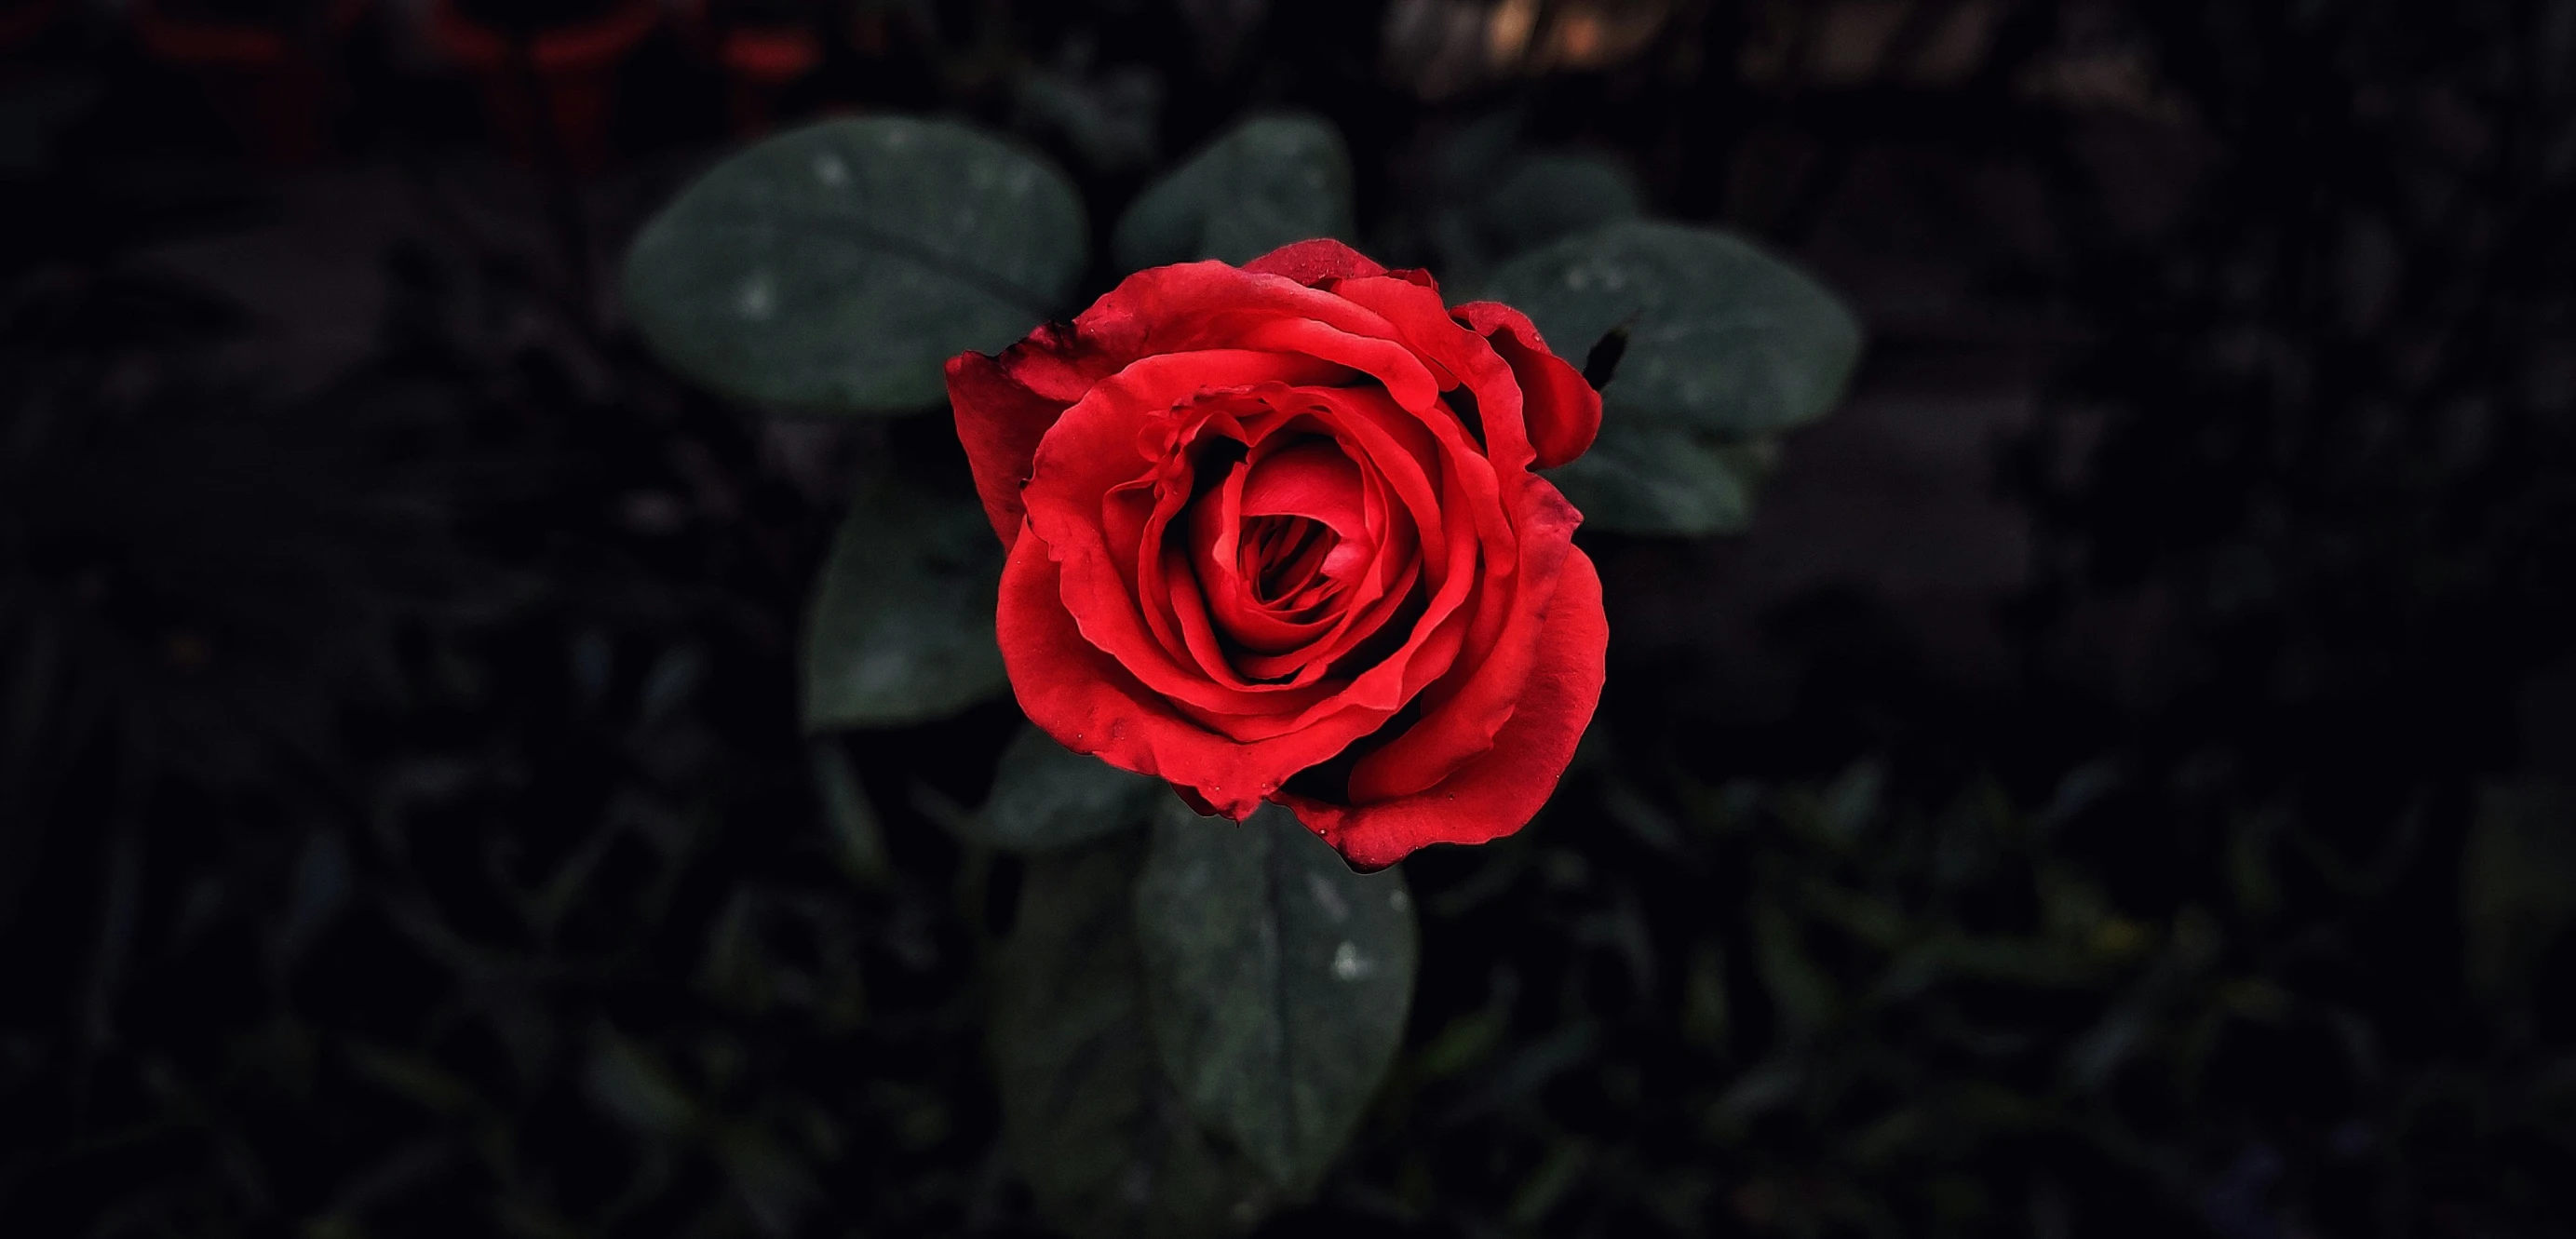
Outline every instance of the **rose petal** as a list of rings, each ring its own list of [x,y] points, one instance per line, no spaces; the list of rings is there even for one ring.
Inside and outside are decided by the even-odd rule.
[[[1284,319],[1311,320],[1342,330],[1383,337],[1389,334],[1375,314],[1327,291],[1309,288],[1282,276],[1252,272],[1211,260],[1148,269],[1133,273],[1076,318],[1074,326],[1085,347],[1095,349],[1121,366],[1156,354],[1238,346],[1247,333]]]
[[[1318,436],[1284,444],[1274,438],[1261,445],[1272,450],[1260,452],[1253,458],[1243,483],[1241,516],[1303,516],[1324,524],[1345,540],[1364,544],[1367,536],[1363,514],[1362,480],[1358,466],[1329,438]]]
[[[1547,482],[1533,478],[1520,524],[1522,562],[1511,578],[1488,581],[1485,603],[1471,627],[1455,673],[1428,687],[1415,703],[1420,707],[1419,721],[1354,765],[1348,791],[1355,802],[1387,800],[1426,789],[1489,748],[1513,714],[1537,658],[1566,563],[1580,556],[1570,542],[1581,515]]]
[[[1314,286],[1328,279],[1383,275],[1386,269],[1337,240],[1323,238],[1291,243],[1244,264],[1243,269],[1250,272],[1283,276],[1302,285]]]
[[[1236,347],[1297,354],[1332,362],[1374,377],[1398,405],[1417,414],[1433,408],[1442,385],[1420,354],[1391,338],[1394,328],[1380,320],[1360,324],[1377,330],[1369,335],[1311,319],[1277,318],[1231,336]]]
[[[1361,583],[1328,629],[1307,642],[1273,653],[1248,652],[1235,657],[1232,663],[1246,675],[1260,678],[1289,677],[1292,683],[1306,683],[1331,673],[1338,659],[1352,648],[1378,635],[1407,601],[1420,574],[1419,559],[1408,559],[1389,580],[1370,579]]]
[[[1037,394],[1013,379],[997,359],[970,352],[951,359],[946,366],[947,383],[960,442],[965,448],[980,501],[1006,548],[1017,535],[1025,509],[1020,498],[1037,446],[1066,406]]]
[[[1602,412],[1601,398],[1575,367],[1551,352],[1530,319],[1511,307],[1494,302],[1474,302],[1456,307],[1456,313],[1478,334],[1484,336],[1513,371],[1523,395],[1523,415],[1539,468],[1552,468],[1571,461],[1587,451],[1599,431]]]
[[[1497,469],[1508,472],[1525,469],[1532,456],[1522,418],[1522,394],[1510,368],[1484,340],[1458,323],[1434,292],[1396,279],[1350,280],[1336,286],[1336,292],[1374,311],[1391,325],[1400,344],[1442,373],[1444,394],[1463,386],[1472,396],[1472,406],[1453,397],[1441,407],[1474,434]]]
[[[1434,479],[1440,457],[1440,443],[1420,420],[1398,409],[1383,393],[1363,388],[1339,388],[1308,392],[1316,417],[1331,427],[1356,459],[1363,459],[1372,473],[1395,493],[1402,511],[1422,537],[1425,568],[1434,589],[1438,588],[1448,569],[1446,543],[1432,532],[1446,527]]]
[[[1109,525],[1102,502],[1112,490],[1169,461],[1145,459],[1138,437],[1200,379],[1211,378],[1242,385],[1312,374],[1320,365],[1309,358],[1270,353],[1204,352],[1147,357],[1106,381],[1066,411],[1038,449],[1031,480],[1023,492],[1028,529],[1038,534],[1062,569],[1064,604],[1090,642],[1109,652],[1149,687],[1200,709],[1224,714],[1264,714],[1307,708],[1313,701],[1266,701],[1239,688],[1218,684],[1158,639],[1142,609],[1139,590],[1147,566],[1136,539],[1122,533],[1113,549]]]
[[[1474,573],[1453,573],[1431,600],[1403,646],[1347,683],[1321,682],[1284,685],[1224,684],[1161,643],[1149,628],[1136,581],[1122,574],[1096,514],[1086,518],[1079,497],[1086,481],[1097,485],[1124,466],[1100,463],[1114,455],[1115,433],[1126,422],[1110,407],[1124,402],[1087,397],[1061,419],[1040,452],[1037,473],[1025,494],[1030,509],[1025,531],[1036,535],[1059,570],[1063,608],[1086,641],[1110,655],[1140,683],[1169,699],[1175,711],[1243,739],[1278,735],[1353,710],[1388,715],[1448,667],[1464,637],[1468,618],[1458,612],[1468,596]],[[1465,564],[1474,551],[1472,521],[1452,515],[1448,557]],[[1345,743],[1370,729],[1342,727]],[[1050,464],[1061,450],[1066,463],[1060,469]]]
[[[1214,731],[1187,717],[1167,696],[1144,684],[1087,639],[1064,608],[1058,567],[1032,530],[1016,540],[1005,565],[997,614],[997,635],[1016,696],[1030,719],[1069,749],[1097,755],[1120,768],[1167,779],[1219,813],[1239,819],[1250,814],[1289,777],[1328,758],[1382,724],[1392,711],[1342,707],[1315,719],[1298,719],[1275,736],[1248,741]]]
[[[1393,502],[1387,477],[1377,469],[1361,474],[1352,459],[1372,454],[1351,437],[1328,406],[1287,423],[1290,430],[1274,430],[1260,447],[1281,442],[1294,431],[1328,431],[1339,446],[1324,448],[1360,481],[1356,536],[1344,545],[1357,545],[1369,561],[1337,586],[1333,606],[1312,620],[1297,621],[1277,606],[1258,601],[1238,562],[1237,535],[1248,513],[1243,478],[1253,470],[1244,465],[1200,498],[1192,509],[1191,554],[1211,617],[1244,650],[1230,658],[1230,668],[1255,679],[1287,678],[1293,684],[1309,683],[1329,672],[1332,662],[1353,646],[1376,635],[1405,600],[1422,568],[1415,522]],[[1336,515],[1328,505],[1315,504],[1311,513],[1348,524],[1349,514]],[[1406,465],[1415,461],[1398,448],[1394,454]],[[1425,509],[1436,515],[1424,482]]]
[[[1566,560],[1547,618],[1538,654],[1511,720],[1497,733],[1492,747],[1436,785],[1411,796],[1365,804],[1339,806],[1288,793],[1273,797],[1296,812],[1300,820],[1360,868],[1382,868],[1431,843],[1482,843],[1517,831],[1546,804],[1595,711],[1604,678],[1608,631],[1597,574],[1587,557],[1575,549]]]

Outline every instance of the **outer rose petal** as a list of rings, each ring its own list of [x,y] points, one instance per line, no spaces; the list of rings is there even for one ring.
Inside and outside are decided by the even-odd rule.
[[[1239,338],[1284,324],[1305,324],[1288,330],[1357,335],[1352,346],[1394,371],[1388,381],[1410,386],[1420,364],[1393,346],[1372,349],[1386,326],[1375,314],[1331,294],[1263,277],[1288,276],[1299,284],[1385,270],[1334,240],[1292,244],[1240,270],[1217,261],[1180,264],[1133,273],[1069,325],[1045,324],[995,358],[966,352],[947,362],[949,391],[961,441],[967,450],[980,499],[1006,548],[1017,535],[1023,506],[1018,492],[1029,477],[1036,446],[1063,411],[1101,382],[1143,357],[1234,346]]]
[[[1510,578],[1488,577],[1484,585],[1495,608],[1490,627],[1472,631],[1456,671],[1415,699],[1421,717],[1401,734],[1354,765],[1348,791],[1357,800],[1397,799],[1438,784],[1475,759],[1518,711],[1532,670],[1544,657],[1547,643],[1555,637],[1554,599],[1572,562],[1582,556],[1570,542],[1581,515],[1544,479],[1529,479],[1522,522],[1521,562]]]
[[[1036,394],[1010,376],[997,359],[969,351],[952,358],[946,365],[947,383],[959,437],[968,457],[979,498],[1006,550],[1018,534],[1025,511],[1020,491],[1030,475],[1036,448],[1066,406]]]
[[[966,449],[980,499],[1006,549],[1017,535],[1023,510],[1019,491],[1030,475],[1036,446],[1066,407],[1126,363],[1081,338],[1077,327],[1044,323],[995,358],[968,351],[946,363],[947,384],[962,446]]]
[[[1306,287],[1284,276],[1242,269],[1212,260],[1150,268],[1131,274],[1075,318],[1073,333],[1087,356],[1104,358],[1108,373],[1144,357],[1163,353],[1244,346],[1246,334],[1282,320],[1311,320],[1339,330],[1372,337],[1386,336],[1384,320],[1325,289]]]
[[[1292,243],[1246,263],[1242,269],[1250,272],[1279,275],[1311,287],[1326,279],[1384,275],[1385,268],[1336,240],[1322,238]]]
[[[1498,302],[1472,302],[1454,309],[1471,329],[1484,336],[1512,370],[1523,392],[1523,415],[1539,468],[1551,468],[1569,462],[1589,449],[1599,429],[1602,412],[1601,398],[1576,368],[1551,352],[1531,321],[1520,312]]]
[[[1569,552],[1525,691],[1510,721],[1497,733],[1493,747],[1434,786],[1413,796],[1347,807],[1292,795],[1274,796],[1357,867],[1376,870],[1432,843],[1480,843],[1516,832],[1543,806],[1557,784],[1594,712],[1604,680],[1608,630],[1597,571],[1578,548]]]

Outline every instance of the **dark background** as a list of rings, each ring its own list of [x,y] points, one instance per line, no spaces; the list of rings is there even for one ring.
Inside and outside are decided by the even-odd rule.
[[[1477,142],[1613,153],[1665,214],[1738,228],[1797,258],[1851,300],[1871,339],[1847,407],[1793,438],[1749,533],[1700,543],[1583,537],[1609,583],[1612,678],[1585,750],[1547,813],[1514,839],[1409,861],[1424,918],[1423,982],[1397,1069],[1318,1201],[1269,1222],[1270,1234],[2535,1236],[2576,1231],[2576,614],[2576,9],[2564,4],[2051,0],[1395,0],[909,0],[625,5],[0,0],[0,1232],[12,1235],[870,1235],[1038,1232],[1001,1156],[979,1042],[978,952],[1008,923],[1016,867],[957,846],[935,820],[980,798],[1017,711],[1005,700],[933,727],[808,741],[795,731],[792,643],[809,579],[860,462],[958,472],[947,422],[794,423],[716,404],[653,364],[614,307],[615,262],[633,225],[731,141],[836,108],[930,110],[1014,130],[1077,176],[1099,234],[1146,177],[1250,106],[1302,106],[1338,121],[1355,151],[1365,246],[1388,262],[1473,267],[1479,242],[1440,221],[1476,195]],[[875,833],[834,794],[847,767],[875,806]]]

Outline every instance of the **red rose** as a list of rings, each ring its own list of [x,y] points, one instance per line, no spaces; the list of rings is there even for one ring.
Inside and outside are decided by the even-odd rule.
[[[1588,448],[1600,424],[1600,398],[1517,311],[1493,302],[1447,307],[1425,273],[1387,270],[1334,241],[1287,246],[1241,268],[1205,261],[1138,271],[1068,325],[1043,326],[996,358],[968,352],[947,363],[948,388],[981,499],[1007,548],[997,637],[1022,707],[1065,746],[1168,781],[1199,810],[1243,819],[1265,799],[1283,804],[1356,865],[1380,868],[1431,842],[1483,842],[1521,828],[1551,794],[1593,712],[1602,686],[1607,631],[1596,570],[1570,539],[1581,516],[1534,468],[1560,465]]]

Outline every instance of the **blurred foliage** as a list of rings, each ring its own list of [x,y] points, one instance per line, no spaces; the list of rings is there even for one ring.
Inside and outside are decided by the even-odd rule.
[[[971,995],[952,984],[964,947],[943,886],[898,882],[862,788],[872,763],[799,739],[791,666],[796,617],[831,521],[766,465],[753,425],[682,392],[626,345],[593,346],[579,329],[518,331],[529,315],[577,327],[558,272],[454,238],[393,255],[390,304],[375,359],[322,391],[289,399],[203,377],[233,315],[183,286],[141,277],[116,247],[23,272],[5,346],[10,396],[0,688],[6,688],[7,1019],[0,1052],[0,1215],[21,1233],[563,1234],[644,1225],[717,1233],[786,1231],[818,1213],[825,1164],[878,1221],[955,1217],[978,1182],[980,1091]],[[103,218],[125,203],[96,179],[67,175],[47,192],[104,194]]]
[[[2422,1058],[2349,975],[2359,919],[2388,907],[2386,890],[2358,893],[2345,916],[2248,924],[2284,882],[2309,877],[2288,833],[2250,822],[2237,844],[2235,889],[2142,912],[2102,858],[2118,850],[2124,771],[2081,766],[2037,809],[2022,808],[1992,779],[1938,779],[1869,758],[1827,783],[1802,787],[1602,776],[1543,827],[1477,854],[1411,865],[1426,905],[1425,992],[1411,1044],[1344,1198],[1354,1211],[1447,1229],[1500,1223],[1561,1233],[1992,1234],[2402,1234],[2424,1218],[2475,1219],[2494,1233],[2556,1233],[2576,1105],[2576,1073]],[[1482,944],[1506,937],[1554,944],[1493,958]],[[1494,960],[1481,978],[1455,966],[1479,954]]]
[[[1392,1078],[1313,1204],[1277,1215],[1268,1234],[2558,1235],[2576,1215],[2576,893],[2564,880],[2576,770],[2568,633],[2576,491],[2568,255],[2576,23],[2541,4],[2246,6],[2213,1],[2109,8],[2151,54],[2152,93],[2116,73],[2084,89],[2197,133],[2208,165],[2177,228],[2128,236],[2085,169],[2084,130],[2015,83],[2078,93],[2031,59],[2108,6],[2002,5],[1987,66],[1940,90],[1864,83],[1780,97],[1731,53],[1773,6],[1705,6],[1642,67],[1522,83],[1529,146],[1617,139],[1647,199],[1794,246],[1831,175],[1748,206],[1726,186],[1756,136],[1817,158],[1890,134],[1935,134],[1965,165],[2018,150],[2044,168],[2069,267],[1997,276],[2095,332],[2015,462],[2041,536],[2015,682],[1997,698],[1944,689],[1897,654],[1907,617],[1793,616],[1818,665],[1783,718],[1732,731],[1626,660],[1581,766],[1531,831],[1406,864],[1422,919],[1421,986]],[[997,957],[1039,864],[953,837],[1020,723],[1005,704],[934,724],[808,742],[796,726],[797,621],[846,495],[801,485],[774,425],[691,394],[586,315],[567,265],[447,236],[400,251],[375,358],[317,393],[250,391],[210,364],[240,315],[131,256],[254,210],[236,195],[120,180],[79,159],[6,186],[0,424],[0,1231],[94,1235],[1036,1234],[979,1032]],[[1157,153],[1188,152],[1251,101],[1315,108],[1342,127],[1380,257],[1436,258],[1444,199],[1410,142],[1459,119],[1406,102],[1370,60],[1376,5],[1283,6],[1223,76],[1201,73],[1196,32],[1234,25],[1103,0],[981,25],[962,5],[864,5],[887,39],[863,100],[1015,115],[1043,145],[1098,120],[1083,189],[1095,226],[1136,190],[1135,101],[1161,99]],[[953,443],[899,422],[838,429],[913,475],[960,479]],[[1023,69],[1076,102],[1038,108]]]

